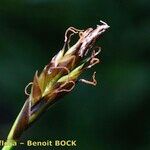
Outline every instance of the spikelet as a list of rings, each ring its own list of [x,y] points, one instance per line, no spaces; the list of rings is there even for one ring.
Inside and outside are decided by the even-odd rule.
[[[93,48],[95,43],[105,30],[109,28],[109,27],[105,22],[101,21],[101,25],[97,25],[96,29],[90,28],[83,30],[79,30],[71,27],[66,30],[64,44],[63,48],[59,51],[45,67],[40,74],[36,71],[34,78],[32,83],[31,83],[26,87],[25,92],[28,96],[28,97],[11,130],[8,136],[8,140],[18,140],[23,132],[45,111],[54,103],[61,97],[73,90],[73,89],[78,81],[93,85],[97,84],[95,77],[96,72],[94,72],[92,77],[92,81],[88,81],[84,79],[80,79],[79,77],[83,72],[92,67],[100,61],[97,56],[100,52],[100,48]],[[72,46],[70,46],[71,37],[75,34],[79,36],[78,41]],[[28,86],[31,86],[31,90],[30,94],[27,93]],[[5,147],[2,149],[5,150]]]

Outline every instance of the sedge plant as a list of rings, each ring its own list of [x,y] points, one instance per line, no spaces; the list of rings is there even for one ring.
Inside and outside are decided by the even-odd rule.
[[[94,72],[92,78],[92,82],[84,79],[79,79],[79,76],[85,71],[89,69],[99,62],[97,56],[100,52],[100,47],[94,47],[95,43],[101,36],[109,27],[105,22],[101,21],[101,25],[97,25],[96,29],[90,28],[83,30],[79,30],[73,27],[68,28],[65,33],[65,37],[64,44],[63,48],[57,53],[45,67],[40,74],[36,70],[34,77],[33,82],[29,83],[25,89],[25,93],[29,96],[28,97],[24,104],[13,125],[8,135],[7,140],[8,144],[3,146],[2,150],[12,150],[14,147],[14,142],[18,141],[23,133],[53,104],[66,94],[72,91],[77,83],[81,81],[82,82],[96,86],[97,82],[95,76],[96,72]],[[79,38],[74,45],[70,46],[70,42],[73,35],[77,34]],[[31,87],[30,94],[26,91],[30,85]]]

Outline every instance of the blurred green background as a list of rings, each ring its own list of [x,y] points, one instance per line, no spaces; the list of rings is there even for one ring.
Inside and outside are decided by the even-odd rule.
[[[26,98],[24,91],[24,87],[32,80],[36,70],[41,70],[47,64],[54,54],[62,48],[63,44],[65,30],[70,26],[73,26],[81,29],[85,29],[89,27],[94,27],[98,24],[100,19],[108,23],[112,27],[104,35],[102,39],[96,43],[103,48],[100,57],[102,62],[83,76],[88,79],[95,69],[97,72],[97,79],[98,83],[97,87],[92,87],[81,83],[77,85],[73,92],[68,95],[56,104],[35,124],[22,136],[23,140],[29,139],[36,140],[45,140],[66,139],[77,140],[77,148],[71,148],[64,147],[63,149],[92,150],[150,150],[150,82],[149,78],[150,76],[150,17],[149,13],[150,7],[150,1],[146,0],[133,0],[129,1],[117,0],[53,0],[0,0],[0,139],[6,138],[9,130],[13,122],[21,108]],[[19,147],[18,150],[27,149],[46,149],[42,147],[31,148],[27,147]],[[60,149],[55,147],[48,149]]]

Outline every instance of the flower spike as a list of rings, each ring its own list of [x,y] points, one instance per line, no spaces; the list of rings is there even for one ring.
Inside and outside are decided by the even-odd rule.
[[[28,97],[16,120],[13,125],[11,130],[8,136],[7,140],[16,141],[19,139],[23,132],[33,124],[50,106],[55,103],[62,97],[73,90],[78,81],[84,82],[84,83],[96,86],[97,82],[95,78],[96,72],[94,72],[92,78],[92,82],[84,79],[79,79],[81,74],[100,62],[97,56],[101,50],[99,47],[97,51],[93,48],[95,43],[101,36],[109,27],[104,21],[100,21],[101,25],[97,25],[96,29],[90,28],[84,30],[80,30],[73,27],[68,28],[65,33],[64,45],[62,49],[58,52],[44,68],[40,74],[36,71],[35,76],[34,74],[33,82],[29,83],[25,88],[25,93]],[[75,34],[79,37],[75,45],[70,46],[71,37]],[[12,146],[7,147],[5,145],[2,150],[11,150]],[[27,92],[28,86],[31,86],[31,93]]]

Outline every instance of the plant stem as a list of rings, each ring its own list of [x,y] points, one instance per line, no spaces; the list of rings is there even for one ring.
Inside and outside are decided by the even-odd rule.
[[[5,146],[1,149],[4,150],[13,150],[14,146],[12,145],[7,145],[9,146]]]
[[[20,125],[23,119],[25,119],[25,115],[24,115],[26,111],[26,109],[28,105],[28,99],[27,99],[24,105],[16,119],[9,133],[7,138],[6,143],[3,147],[2,150],[12,150],[17,144],[17,140],[15,140],[21,137],[19,136],[21,136],[23,132],[26,127],[22,127],[22,125]]]
[[[18,143],[17,142],[20,137],[27,128],[33,124],[33,122],[35,122],[48,106],[48,105],[49,104],[45,105],[38,110],[38,112],[33,115],[32,114],[29,118],[28,110],[29,106],[29,99],[27,99],[19,114],[16,119],[8,135],[6,142],[7,144],[1,149],[4,150],[13,150],[14,147],[17,146]],[[54,103],[49,103],[52,104]]]

